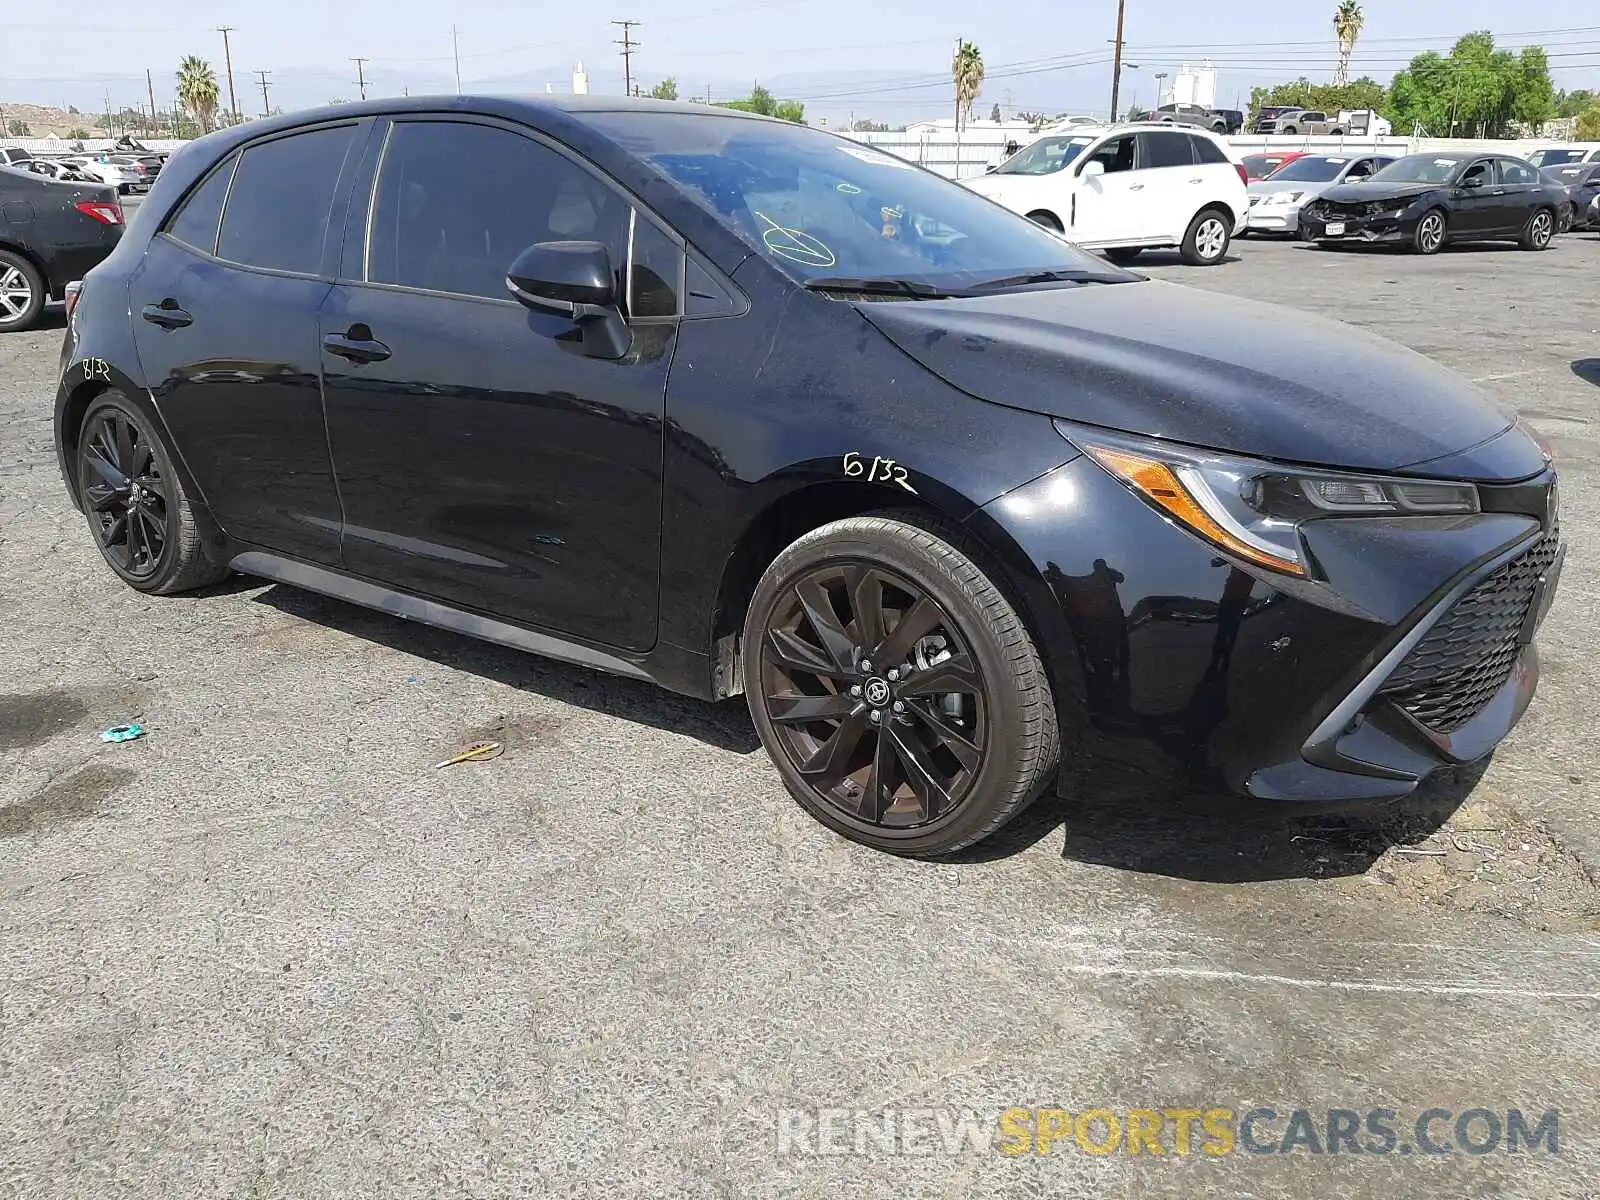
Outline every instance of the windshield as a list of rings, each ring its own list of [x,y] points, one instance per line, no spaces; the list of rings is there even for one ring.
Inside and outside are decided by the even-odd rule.
[[[1044,175],[1058,172],[1072,162],[1096,139],[1092,136],[1069,135],[1044,138],[1028,146],[996,169],[995,174]]]
[[[799,125],[711,115],[631,112],[587,114],[586,119],[676,183],[693,200],[784,272],[800,281],[844,278],[909,280],[942,288],[966,287],[980,281],[1058,271],[1105,282],[1135,279],[963,187],[871,147]]]
[[[1305,156],[1293,160],[1283,165],[1270,176],[1271,181],[1327,182],[1334,180],[1352,160],[1347,157]]]
[[[1421,154],[1400,158],[1370,177],[1373,182],[1396,183],[1447,183],[1464,165],[1463,159]]]
[[[1581,160],[1583,151],[1572,149],[1542,149],[1529,156],[1529,161],[1534,165],[1540,167],[1556,166],[1570,163]]]

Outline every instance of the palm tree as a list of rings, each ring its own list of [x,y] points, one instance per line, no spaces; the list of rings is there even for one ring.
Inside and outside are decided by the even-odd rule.
[[[1339,45],[1339,53],[1335,79],[1335,84],[1340,87],[1349,83],[1349,64],[1357,41],[1364,27],[1364,15],[1358,0],[1340,0],[1333,19],[1333,25]]]
[[[954,56],[952,66],[956,94],[958,131],[970,117],[971,110],[983,83],[985,69],[981,53],[976,45],[965,40],[961,40]]]
[[[219,86],[215,73],[207,61],[196,56],[190,55],[183,58],[179,68],[177,93],[180,104],[198,123],[202,132],[210,132],[219,106]]]

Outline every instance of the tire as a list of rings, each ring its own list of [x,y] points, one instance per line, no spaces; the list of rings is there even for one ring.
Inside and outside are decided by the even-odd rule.
[[[1344,136],[1344,130],[1336,127],[1329,130],[1329,136],[1340,137]]]
[[[1129,266],[1141,256],[1143,247],[1126,247],[1124,248],[1112,248],[1104,250],[1103,253],[1108,260],[1118,266]]]
[[[172,594],[206,586],[229,575],[229,568],[212,557],[168,450],[142,413],[120,391],[108,390],[92,401],[81,424],[73,468],[80,505],[107,565],[131,588],[149,594]]]
[[[1191,222],[1181,244],[1180,251],[1183,262],[1195,266],[1215,266],[1225,259],[1231,240],[1231,221],[1223,211],[1213,206],[1200,211]]]
[[[1427,256],[1437,254],[1448,241],[1448,227],[1446,215],[1443,209],[1435,208],[1429,210],[1420,218],[1412,240],[1413,249],[1418,253]]]
[[[47,286],[41,274],[31,261],[11,251],[0,250],[0,333],[27,330],[37,324],[47,299]]]
[[[1298,131],[1296,127],[1291,125],[1284,128],[1280,132],[1286,135],[1292,135],[1297,133]]]
[[[1519,239],[1519,244],[1522,249],[1529,251],[1542,251],[1548,249],[1555,232],[1556,217],[1550,208],[1538,208],[1530,217]]]
[[[905,856],[928,857],[952,853],[992,835],[1036,797],[1055,771],[1061,753],[1058,718],[1047,674],[1023,620],[985,569],[986,554],[961,532],[921,513],[886,512],[836,521],[800,537],[777,557],[758,583],[746,617],[742,657],[746,697],[759,735],[793,798],[822,824],[863,845]],[[907,647],[896,642],[905,620],[915,620],[917,638]],[[797,700],[816,717],[797,720]],[[936,682],[957,690],[936,693]]]
[[[1058,218],[1052,213],[1042,210],[1037,210],[1027,214],[1027,219],[1057,234],[1064,234],[1064,227]]]

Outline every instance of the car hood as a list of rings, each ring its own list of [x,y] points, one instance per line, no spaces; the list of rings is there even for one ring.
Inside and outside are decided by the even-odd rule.
[[[1330,202],[1345,203],[1355,203],[1377,200],[1390,200],[1421,196],[1447,186],[1439,183],[1417,182],[1399,182],[1391,183],[1367,181],[1359,183],[1345,183],[1325,190],[1321,198]]]
[[[904,352],[946,381],[984,400],[1107,428],[1271,459],[1377,471],[1396,470],[1457,453],[1506,431],[1511,423],[1476,387],[1420,354],[1353,327],[1272,306],[1160,282],[1140,281],[932,301],[859,303],[859,312]]]
[[[973,191],[1003,204],[1014,197],[1042,195],[1045,181],[1068,178],[1069,167],[1062,171],[1047,175],[989,174],[959,181],[962,185]]]

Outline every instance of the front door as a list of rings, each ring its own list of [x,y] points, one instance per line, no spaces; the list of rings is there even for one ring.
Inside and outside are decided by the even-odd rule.
[[[571,318],[534,312],[509,297],[504,277],[515,259],[533,242],[595,240],[609,248],[620,281],[635,245],[635,266],[649,244],[669,258],[682,256],[675,243],[633,211],[626,198],[572,158],[512,126],[458,119],[397,119],[388,130],[369,215],[352,210],[343,277],[321,310],[322,368],[329,437],[345,513],[343,563],[352,573],[419,595],[609,646],[643,651],[654,644],[657,615],[665,385],[675,337],[676,269],[663,266],[653,277],[673,280],[671,304],[655,303],[653,320],[631,305],[632,347],[619,361],[586,356],[579,328]]]
[[[129,299],[138,355],[156,405],[214,517],[230,537],[286,554],[327,565],[337,563],[341,514],[329,458],[319,385],[318,310],[328,294],[337,238],[329,238],[330,216],[347,156],[353,157],[366,126],[349,122],[255,143],[219,164],[155,235],[131,280]]]
[[[1450,219],[1451,233],[1466,236],[1482,236],[1496,231],[1503,219],[1500,214],[1502,199],[1499,193],[1498,176],[1492,159],[1481,159],[1470,164],[1459,179],[1453,193],[1455,210]]]
[[[1101,163],[1105,173],[1098,175],[1085,174],[1082,165],[1075,168],[1073,201],[1067,238],[1077,244],[1092,245],[1138,238],[1143,208],[1143,194],[1148,186],[1137,171],[1137,135],[1127,134],[1103,142],[1086,161]]]

